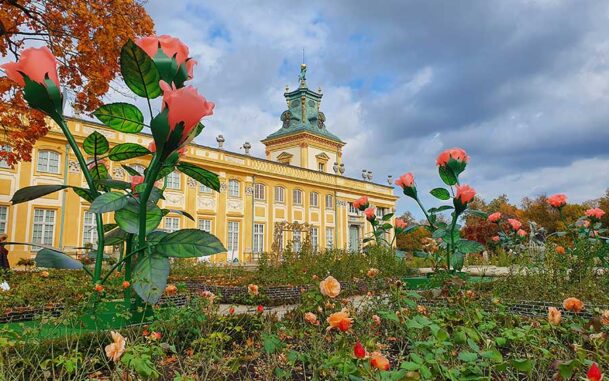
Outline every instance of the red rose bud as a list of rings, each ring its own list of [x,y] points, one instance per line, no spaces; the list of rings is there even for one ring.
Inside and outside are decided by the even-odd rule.
[[[367,196],[363,196],[356,200],[352,203],[354,208],[358,210],[363,211],[369,206],[368,198]]]
[[[556,194],[549,196],[547,199],[547,203],[553,207],[556,208],[561,208],[565,205],[566,205],[567,200],[567,196],[564,194]]]
[[[409,172],[409,173],[404,174],[398,178],[395,182],[395,184],[403,189],[404,194],[415,199],[417,198],[417,193],[413,174]]]
[[[374,207],[369,207],[365,209],[364,213],[368,221],[372,221],[376,218],[375,209]]]
[[[230,307],[228,311],[230,315],[233,315],[235,313],[235,309],[232,307]]]
[[[476,194],[476,192],[473,188],[468,185],[457,185],[456,188],[457,189],[455,197],[453,203],[455,207],[455,211],[459,214],[465,210],[468,203],[473,199]]]
[[[600,381],[603,379],[603,375],[600,369],[596,363],[593,363],[589,370],[587,374],[587,377],[588,381]]]
[[[188,80],[193,78],[193,69],[197,62],[189,57],[189,47],[178,39],[168,35],[161,35],[159,36],[149,36],[138,39],[135,43],[151,57],[159,70],[162,79],[169,83],[174,82],[180,87],[182,86],[184,81]]]
[[[362,344],[359,341],[355,343],[354,350],[354,356],[358,359],[364,359],[366,356],[366,351]]]
[[[438,166],[444,166],[448,165],[451,159],[461,163],[465,164],[469,162],[469,157],[466,152],[466,151],[461,148],[452,148],[444,151],[438,156],[436,161]]]
[[[24,88],[24,96],[30,107],[40,110],[51,116],[56,116],[62,113],[62,97],[60,91],[60,85],[57,73],[57,60],[50,50],[46,47],[39,48],[29,48],[22,51],[20,59],[16,62],[10,62],[0,66],[5,72],[8,78]],[[44,97],[39,96],[41,92],[46,93]]]
[[[258,313],[262,313],[264,311],[264,307],[262,305],[258,305],[257,310]]]

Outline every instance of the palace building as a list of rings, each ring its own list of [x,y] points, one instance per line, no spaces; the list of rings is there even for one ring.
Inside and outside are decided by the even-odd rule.
[[[372,205],[376,206],[378,215],[395,211],[396,197],[391,186],[345,177],[342,153],[343,141],[328,130],[324,113],[320,109],[322,91],[311,91],[306,84],[306,66],[302,65],[298,89],[284,93],[288,108],[281,115],[281,127],[261,141],[266,146],[265,159],[250,156],[250,143],[244,144],[245,154],[223,150],[223,137],[217,137],[218,147],[190,144],[182,160],[194,163],[218,174],[221,182],[220,192],[215,192],[176,171],[167,177],[165,195],[159,206],[177,211],[165,216],[159,228],[170,231],[182,228],[198,228],[211,232],[223,242],[228,252],[213,256],[212,261],[248,262],[255,260],[260,252],[281,251],[289,242],[296,251],[305,240],[319,250],[331,247],[359,251],[362,239],[371,232],[369,225],[350,203],[363,195],[367,195]],[[9,200],[17,190],[29,185],[64,184],[87,187],[75,157],[59,128],[53,124],[48,134],[37,142],[32,153],[32,162],[23,162],[11,168],[0,160],[0,233],[7,233],[9,242],[29,242],[56,248],[70,254],[83,253],[85,247],[96,243],[95,219],[93,214],[88,212],[88,203],[68,189],[25,203],[12,206]],[[111,145],[132,142],[146,146],[153,140],[149,134],[125,134],[93,122],[70,118],[69,127],[80,144],[92,131],[98,131],[108,139]],[[20,258],[34,257],[37,249],[31,246],[13,245],[8,247],[11,265],[15,265]],[[112,178],[129,181],[129,176],[117,161],[105,163]],[[148,162],[137,158],[123,163],[141,171]],[[104,222],[114,222],[112,214],[104,214]],[[194,217],[194,222],[178,212],[185,211]]]

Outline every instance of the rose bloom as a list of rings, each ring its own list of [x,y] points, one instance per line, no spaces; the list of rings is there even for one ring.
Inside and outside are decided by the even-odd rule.
[[[258,313],[262,313],[264,310],[264,306],[260,305],[257,306],[257,311]]]
[[[520,229],[522,225],[522,223],[516,219],[508,219],[507,221],[511,226],[514,231],[516,231]]]
[[[353,323],[353,319],[349,317],[349,314],[347,310],[343,308],[341,311],[332,314],[328,316],[327,321],[330,326],[326,330],[337,329],[341,331],[344,332],[348,330],[352,327]]]
[[[585,213],[586,216],[591,218],[598,219],[602,218],[605,213],[602,209],[598,208],[591,208],[593,209],[588,209]]]
[[[148,338],[151,340],[155,341],[160,340],[161,336],[162,336],[160,332],[157,332],[155,331],[151,333],[150,334]]]
[[[475,298],[476,295],[474,291],[472,290],[467,290],[465,294],[468,298],[472,299]]]
[[[602,325],[609,325],[609,310],[605,310],[601,315],[601,316],[600,320]]]
[[[115,362],[119,361],[125,350],[126,340],[120,333],[115,331],[111,331],[111,335],[114,342],[105,347],[105,351],[108,358]]]
[[[466,151],[461,148],[452,148],[444,151],[438,156],[436,161],[438,166],[445,166],[449,162],[451,158],[457,161],[466,163],[469,161],[469,157],[466,152]]]
[[[373,315],[372,318],[373,322],[377,325],[380,325],[381,323],[381,318],[377,315]]]
[[[40,274],[40,276],[44,278],[48,278],[49,276],[49,272],[47,271],[41,271]]]
[[[365,215],[367,220],[371,221],[375,219],[376,218],[375,209],[374,207],[369,207],[365,209],[364,214]]]
[[[362,344],[359,341],[355,343],[354,350],[354,357],[358,359],[364,359],[366,356],[366,351]]]
[[[404,219],[400,218],[396,218],[395,221],[395,228],[398,229],[403,229],[407,227],[407,223]]]
[[[304,315],[304,320],[313,325],[319,325],[319,322],[316,315],[314,313],[310,312],[306,312]]]
[[[249,284],[248,287],[248,294],[252,296],[255,296],[259,294],[259,290],[257,285],[253,284]]]
[[[130,286],[130,282],[125,280],[125,281],[122,282],[122,288],[125,289],[129,288]]]
[[[373,352],[370,356],[370,362],[371,366],[380,370],[387,371],[390,369],[390,365],[389,360],[380,353],[378,352]]]
[[[168,295],[173,295],[177,293],[177,287],[173,284],[168,284],[165,289],[165,293]]]
[[[500,212],[496,212],[491,214],[488,216],[488,221],[493,223],[497,223],[501,218],[501,216],[502,216]]]
[[[567,196],[564,194],[556,194],[549,196],[547,199],[547,203],[553,207],[557,208],[561,208],[562,207],[566,204],[567,200]]]
[[[584,308],[584,303],[580,300],[576,298],[572,297],[568,298],[563,301],[563,306],[565,310],[570,311],[577,313],[581,312]]]
[[[216,297],[213,293],[207,290],[201,292],[201,296],[206,299],[208,299],[210,303],[213,303]]]
[[[189,80],[193,78],[193,70],[194,66],[197,62],[194,60],[188,58],[189,52],[189,48],[177,38],[167,35],[162,35],[158,36],[151,36],[140,38],[134,42],[153,59],[157,53],[159,45],[164,54],[171,58],[175,55],[175,59],[178,67],[185,62]]]
[[[339,295],[341,290],[341,286],[339,282],[332,276],[328,276],[327,278],[320,282],[320,292],[324,295],[329,297],[334,298]]]
[[[528,234],[527,233],[525,230],[521,229],[520,228],[517,232],[517,233],[520,237],[524,237]]]
[[[419,314],[426,315],[428,314],[428,311],[426,307],[422,305],[417,305],[417,311]]]
[[[409,172],[399,177],[395,182],[396,185],[401,187],[404,188],[409,188],[414,186],[414,178],[413,174]]]
[[[378,275],[379,274],[379,270],[375,268],[370,268],[367,272],[367,276],[371,278],[372,278]]]
[[[493,242],[498,243],[500,241],[500,237],[496,235],[497,236],[493,236],[492,239]]]
[[[361,210],[365,209],[368,205],[368,198],[367,196],[363,196],[358,199],[354,201],[352,203],[355,209],[360,210]]]
[[[596,363],[593,363],[588,372],[587,373],[587,377],[588,381],[599,381],[603,380],[603,375],[600,369]]]
[[[565,254],[566,251],[564,247],[562,246],[557,246],[555,249],[556,253],[559,254]]]
[[[234,307],[230,307],[228,311],[230,315],[233,315],[235,313],[235,309]]]
[[[548,310],[548,320],[550,324],[555,325],[559,325],[561,321],[562,316],[561,311],[554,307],[549,307]]]
[[[29,48],[22,51],[20,58],[17,62],[12,62],[6,63],[0,66],[5,72],[8,78],[23,87],[25,86],[25,81],[22,73],[27,76],[30,80],[41,84],[46,87],[45,80],[47,75],[52,82],[59,88],[60,86],[57,74],[57,60],[50,50],[45,46],[40,48]]]
[[[104,291],[104,287],[100,284],[96,284],[95,287],[95,291],[99,292],[100,293]]]
[[[162,110],[168,107],[168,120],[171,133],[181,121],[185,124],[179,144],[186,142],[190,135],[202,118],[213,114],[214,103],[208,101],[201,95],[192,86],[188,86],[178,89],[170,85],[163,81],[159,81],[160,86],[163,91],[163,95]]]
[[[468,203],[473,199],[476,194],[476,190],[468,185],[464,184],[465,185],[457,185],[456,188],[456,194],[455,198],[459,200],[464,205]]]

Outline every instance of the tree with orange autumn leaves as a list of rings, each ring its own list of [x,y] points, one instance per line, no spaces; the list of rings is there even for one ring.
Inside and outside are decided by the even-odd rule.
[[[81,112],[90,112],[102,105],[101,98],[110,88],[109,82],[115,78],[120,69],[118,59],[120,49],[129,39],[153,33],[153,22],[139,0],[90,0],[86,1],[58,0],[39,1],[25,0],[0,0],[0,55],[17,59],[24,47],[46,45],[58,59],[62,87],[70,92],[69,98],[73,99],[74,110]],[[49,131],[41,112],[28,107],[18,86],[3,76],[0,80],[0,145],[8,145],[11,150],[0,150],[0,160],[5,160],[11,165],[23,160],[30,161],[33,144]]]

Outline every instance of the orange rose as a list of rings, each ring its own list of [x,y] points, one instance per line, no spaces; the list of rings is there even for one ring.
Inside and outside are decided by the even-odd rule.
[[[581,312],[584,308],[584,303],[580,300],[576,298],[572,297],[568,298],[563,301],[563,306],[565,310],[570,311],[577,313]]]
[[[96,284],[95,287],[95,291],[99,292],[100,293],[104,291],[104,287],[100,284]]]
[[[443,166],[447,165],[451,158],[459,162],[465,163],[469,162],[469,157],[466,152],[466,151],[461,148],[454,148],[448,149],[440,153],[436,161],[438,166]]]
[[[304,314],[304,320],[313,325],[319,325],[319,322],[316,315],[314,313],[308,312]]]
[[[47,271],[41,271],[40,274],[41,277],[44,278],[48,278],[49,276],[49,272]]]
[[[555,249],[556,253],[559,254],[565,254],[566,251],[564,247],[562,246],[557,246]]]
[[[466,184],[462,185],[456,185],[456,194],[455,199],[459,200],[464,206],[468,203],[475,197],[476,193],[475,189],[470,186]]]
[[[554,307],[549,307],[548,310],[548,320],[550,324],[555,325],[559,325],[561,321],[562,316],[561,311]]]
[[[165,289],[165,293],[168,295],[175,295],[177,292],[177,287],[173,284],[168,284]]]
[[[380,353],[378,352],[373,352],[370,356],[370,362],[371,366],[380,370],[387,371],[390,369],[390,365],[389,360]]]
[[[375,268],[370,268],[367,272],[367,276],[371,278],[375,277],[379,274],[379,270]]]
[[[126,289],[130,287],[130,282],[128,281],[123,281],[122,284],[123,289]]]
[[[327,329],[330,330],[335,328],[340,330],[344,332],[350,329],[353,323],[353,319],[349,317],[348,311],[346,309],[342,309],[341,311],[331,314],[327,319],[329,326]]]
[[[609,310],[605,310],[601,315],[601,324],[604,325],[609,325]]]
[[[327,278],[320,282],[320,292],[324,295],[329,297],[334,298],[339,295],[341,290],[341,286],[339,282],[332,276],[328,276]]]
[[[252,296],[255,296],[259,294],[259,290],[257,285],[253,284],[249,284],[248,287],[248,294]]]
[[[567,196],[564,194],[555,194],[553,195],[548,197],[547,199],[547,203],[553,207],[556,208],[560,208],[566,205],[567,200]]]
[[[108,358],[115,362],[119,361],[125,350],[126,340],[120,333],[115,331],[111,331],[111,335],[113,340],[113,342],[105,347],[105,351]]]

